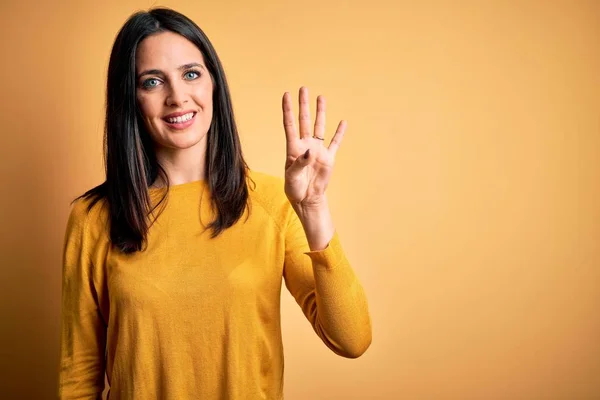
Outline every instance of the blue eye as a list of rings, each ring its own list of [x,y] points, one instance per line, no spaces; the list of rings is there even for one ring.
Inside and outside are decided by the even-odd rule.
[[[201,75],[196,71],[187,71],[184,76],[188,77],[190,78],[188,79],[191,80],[196,79]],[[189,77],[190,75],[191,73],[192,77]]]
[[[159,79],[152,78],[143,82],[142,86],[145,88],[152,88],[157,86],[159,81],[157,80]],[[155,82],[155,84],[151,84],[151,82]]]

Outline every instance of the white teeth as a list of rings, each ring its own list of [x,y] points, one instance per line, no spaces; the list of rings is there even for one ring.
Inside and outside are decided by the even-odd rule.
[[[181,116],[180,116],[173,118],[168,118],[168,122],[171,123],[180,123],[185,122],[193,118],[194,113],[192,112]]]

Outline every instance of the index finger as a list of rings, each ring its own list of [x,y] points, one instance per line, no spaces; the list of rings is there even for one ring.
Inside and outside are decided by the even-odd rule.
[[[283,123],[287,141],[290,142],[298,138],[298,136],[295,124],[292,106],[292,101],[291,96],[289,92],[285,92],[282,101],[283,119]]]

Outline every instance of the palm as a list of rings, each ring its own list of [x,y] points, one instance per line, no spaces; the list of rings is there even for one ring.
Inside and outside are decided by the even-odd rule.
[[[317,99],[317,114],[314,127],[314,133],[312,133],[308,99],[308,92],[307,88],[301,88],[299,96],[300,109],[299,114],[299,133],[295,127],[291,97],[287,92],[283,98],[283,116],[286,139],[285,188],[285,192],[291,203],[306,206],[319,203],[323,198],[333,170],[335,156],[344,135],[346,125],[343,120],[338,126],[337,130],[328,147],[324,147],[324,141],[317,138],[324,138],[325,122],[325,99],[320,96]],[[303,158],[308,150],[309,158]]]

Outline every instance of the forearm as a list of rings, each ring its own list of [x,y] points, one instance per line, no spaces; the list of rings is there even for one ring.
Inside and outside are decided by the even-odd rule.
[[[325,343],[338,354],[348,357],[357,357],[363,353],[371,342],[371,326],[366,297],[363,288],[358,280],[345,255],[338,237],[335,235],[325,250],[310,252],[308,254],[312,261],[315,283],[315,290],[313,295],[306,296],[307,308],[312,318],[313,326]]]

